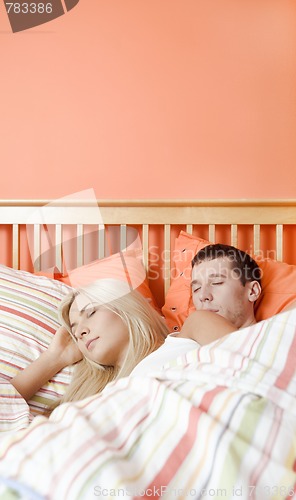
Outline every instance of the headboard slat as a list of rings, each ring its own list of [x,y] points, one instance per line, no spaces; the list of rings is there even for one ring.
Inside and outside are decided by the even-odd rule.
[[[63,272],[63,268],[62,251],[62,225],[58,223],[55,227],[55,262],[58,269],[62,272]]]
[[[167,225],[164,225],[164,250],[163,265],[164,287],[164,291],[165,297],[167,293],[170,285],[171,265],[171,227],[169,224],[165,224]]]
[[[76,228],[77,250],[77,259],[76,257],[77,266],[82,266],[84,262],[84,235],[83,224],[77,224]]]
[[[254,224],[253,227],[253,239],[254,251],[254,255],[258,255],[260,252],[260,225],[258,224]]]
[[[98,227],[98,258],[100,259],[105,257],[105,227],[103,224],[99,224]]]
[[[147,272],[148,272],[149,266],[149,225],[145,224],[143,224],[142,229],[142,237],[143,257],[143,261],[146,271]]]
[[[215,233],[216,231],[215,224],[209,224],[208,235],[209,233],[209,240],[211,243],[215,243]]]
[[[276,259],[279,261],[283,261],[283,225],[276,225]]]
[[[236,224],[232,224],[231,227],[231,245],[237,247],[238,243],[238,229]]]
[[[19,269],[19,225],[17,224],[13,224],[12,229],[12,267],[15,269]]]
[[[34,268],[37,272],[41,270],[40,254],[41,254],[41,226],[38,224],[34,224],[34,241],[33,245],[34,249],[34,253],[33,257],[34,261]]]
[[[120,227],[120,250],[122,251],[126,250],[127,246],[127,228],[126,224],[121,224]]]

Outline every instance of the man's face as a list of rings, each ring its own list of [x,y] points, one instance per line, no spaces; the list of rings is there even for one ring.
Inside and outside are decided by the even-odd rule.
[[[212,260],[206,260],[194,266],[192,270],[192,294],[194,306],[198,310],[208,310],[222,316],[231,322],[235,327],[240,328],[248,324],[249,320],[253,318],[253,301],[250,297],[251,283],[247,283],[243,286],[238,275],[233,269],[231,261],[226,257]]]

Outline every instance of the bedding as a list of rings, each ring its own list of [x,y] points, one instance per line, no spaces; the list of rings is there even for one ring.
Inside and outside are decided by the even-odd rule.
[[[27,429],[2,438],[0,442],[0,498],[19,498],[63,500],[84,500],[96,497],[113,498],[222,498],[265,499],[296,498],[296,385],[295,366],[296,344],[296,309],[275,316],[227,336],[209,345],[197,347],[144,376],[127,377],[110,384],[102,393],[76,403],[68,403],[56,408],[49,419],[38,415]]]
[[[185,231],[181,231],[175,242],[175,247],[173,253],[173,263],[174,273],[170,287],[166,296],[162,312],[171,331],[179,331],[188,315],[195,310],[192,302],[190,285],[191,281],[191,260],[199,250],[210,243],[209,241],[187,233]],[[296,301],[296,266],[285,263],[263,258],[259,256],[254,256],[262,272],[262,293],[255,305],[255,312],[256,320],[260,321],[279,313],[287,306]]]
[[[10,379],[34,360],[46,349],[59,325],[57,311],[61,298],[72,289],[68,286],[50,278],[35,275],[25,271],[15,270],[5,266],[0,266],[0,376],[1,386],[0,391],[2,404],[3,399],[15,400],[15,412],[13,421],[16,427],[22,425],[22,415],[19,411],[19,396],[8,383]],[[72,375],[72,367],[63,370],[42,387],[34,397],[28,402],[31,416],[43,413],[52,402],[63,395]],[[24,423],[28,422],[25,417]],[[8,426],[13,423],[9,421]]]

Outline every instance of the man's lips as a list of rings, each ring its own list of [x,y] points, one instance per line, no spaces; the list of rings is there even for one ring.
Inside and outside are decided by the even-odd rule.
[[[99,338],[99,337],[96,338],[88,340],[85,344],[85,347],[89,350],[91,345],[93,345],[91,344]]]

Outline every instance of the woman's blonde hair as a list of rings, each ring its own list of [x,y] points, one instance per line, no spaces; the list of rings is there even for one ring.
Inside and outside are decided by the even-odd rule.
[[[84,358],[75,365],[72,380],[59,404],[63,402],[79,400],[102,391],[109,382],[121,377],[128,376],[138,363],[161,345],[169,332],[163,319],[157,311],[151,307],[148,301],[137,290],[130,290],[129,285],[125,282],[113,279],[101,279],[70,293],[62,300],[59,311],[61,323],[65,326],[74,340],[69,321],[69,313],[72,303],[79,294],[89,297],[91,305],[101,305],[118,315],[127,326],[129,334],[129,344],[124,362],[121,367],[104,366]]]

